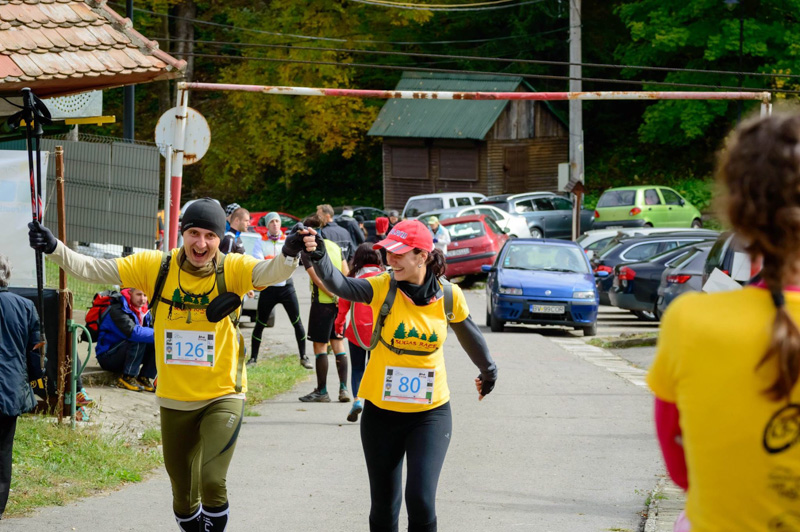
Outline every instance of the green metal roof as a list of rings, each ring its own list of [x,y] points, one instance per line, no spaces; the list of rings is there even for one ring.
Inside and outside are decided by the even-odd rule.
[[[508,102],[495,100],[481,101],[467,100],[390,99],[386,102],[368,133],[371,136],[424,138],[483,139],[499,117]],[[521,77],[478,75],[405,72],[394,90],[415,91],[494,92],[512,92],[517,90],[523,81]]]

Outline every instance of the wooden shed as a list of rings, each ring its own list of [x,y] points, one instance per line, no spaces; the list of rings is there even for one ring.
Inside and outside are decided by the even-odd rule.
[[[557,187],[558,164],[568,162],[568,130],[565,122],[547,102],[529,101],[485,101],[463,100],[394,99],[386,101],[368,135],[383,137],[383,187],[385,208],[401,209],[410,196],[439,192],[472,191],[487,195],[533,191],[555,191]],[[534,90],[520,77],[405,72],[395,90],[510,92]]]

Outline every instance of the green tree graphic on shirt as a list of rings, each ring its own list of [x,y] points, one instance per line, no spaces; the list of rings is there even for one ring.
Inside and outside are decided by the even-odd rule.
[[[399,339],[405,339],[406,337],[405,327],[404,322],[400,322],[394,334],[394,338]]]
[[[419,338],[419,334],[415,327],[411,327],[413,328],[409,331],[408,336],[410,338]]]
[[[203,295],[200,300],[200,304],[207,305],[209,304],[209,300],[207,296],[208,295]]]
[[[172,300],[174,303],[181,303],[182,301],[181,293],[179,289],[177,288],[176,288],[173,293]]]
[[[422,333],[422,335],[420,337],[421,340],[426,341],[427,341],[427,337],[425,333]]]
[[[428,339],[429,342],[434,342],[438,341],[438,337],[435,332],[436,331],[433,331]]]

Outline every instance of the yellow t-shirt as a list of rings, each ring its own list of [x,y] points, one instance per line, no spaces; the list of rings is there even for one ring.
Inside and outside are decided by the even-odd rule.
[[[227,317],[214,324],[207,320],[204,309],[181,310],[162,301],[157,306],[154,322],[155,352],[158,375],[157,396],[182,401],[201,401],[236,393],[235,388],[239,348],[235,328]],[[180,270],[180,289],[178,285],[179,266],[176,259],[178,250],[173,249],[170,269],[161,294],[166,300],[178,300],[188,303],[206,304],[219,294],[215,274],[205,277],[197,277]],[[122,286],[143,290],[151,301],[162,258],[162,251],[148,251],[134,254],[117,260]],[[225,259],[224,272],[227,291],[243,296],[247,292],[254,289],[252,282],[253,269],[260,261],[252,257],[239,254],[228,254]],[[247,391],[246,371],[242,378],[242,393]],[[191,323],[186,322],[191,313]],[[213,350],[209,348],[213,339]]]
[[[359,388],[359,395],[380,408],[400,412],[419,412],[433,409],[447,402],[450,396],[446,376],[443,347],[448,332],[448,324],[444,311],[444,297],[424,306],[417,306],[398,288],[391,312],[387,316],[382,332],[383,340],[396,347],[409,350],[430,352],[430,355],[397,355],[381,343],[372,351]],[[370,306],[373,312],[373,320],[377,324],[378,314],[390,286],[390,275],[386,273],[365,279],[371,284],[374,294]],[[390,390],[394,378],[394,394],[401,397],[410,391],[425,390],[429,384],[425,378],[414,382],[415,375],[430,375],[430,370],[435,372],[430,381],[432,388],[429,399],[426,395],[413,402],[391,400]],[[462,292],[458,286],[453,285],[453,322],[461,322],[469,316],[469,310]],[[387,368],[391,370],[392,376],[387,375]],[[412,372],[404,368],[416,368]]]
[[[647,377],[648,384],[658,398],[678,405],[689,481],[686,510],[692,532],[762,530],[800,530],[800,386],[796,386],[789,401],[773,402],[762,393],[777,377],[777,361],[773,359],[756,369],[768,346],[776,311],[769,292],[761,288],[748,287],[740,291],[710,294],[686,294],[673,303],[663,317],[656,357]],[[800,293],[786,291],[785,296],[787,309],[796,323],[800,324]]]

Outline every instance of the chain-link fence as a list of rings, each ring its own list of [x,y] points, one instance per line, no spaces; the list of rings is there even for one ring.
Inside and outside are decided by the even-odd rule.
[[[54,151],[56,146],[63,146],[65,171],[64,187],[65,197],[66,243],[74,250],[85,255],[100,258],[116,258],[144,249],[155,249],[159,234],[158,212],[160,208],[159,198],[163,197],[162,159],[155,143],[138,141],[128,142],[117,138],[80,134],[76,142],[66,134],[42,139],[42,150],[52,152],[47,174],[45,222],[55,233],[57,222]],[[74,310],[79,311],[86,310],[90,305],[94,294],[110,287],[90,284],[68,277],[68,286],[74,295]],[[46,287],[58,288],[58,267],[46,260]],[[13,150],[26,150],[25,140],[0,142],[0,149]]]

